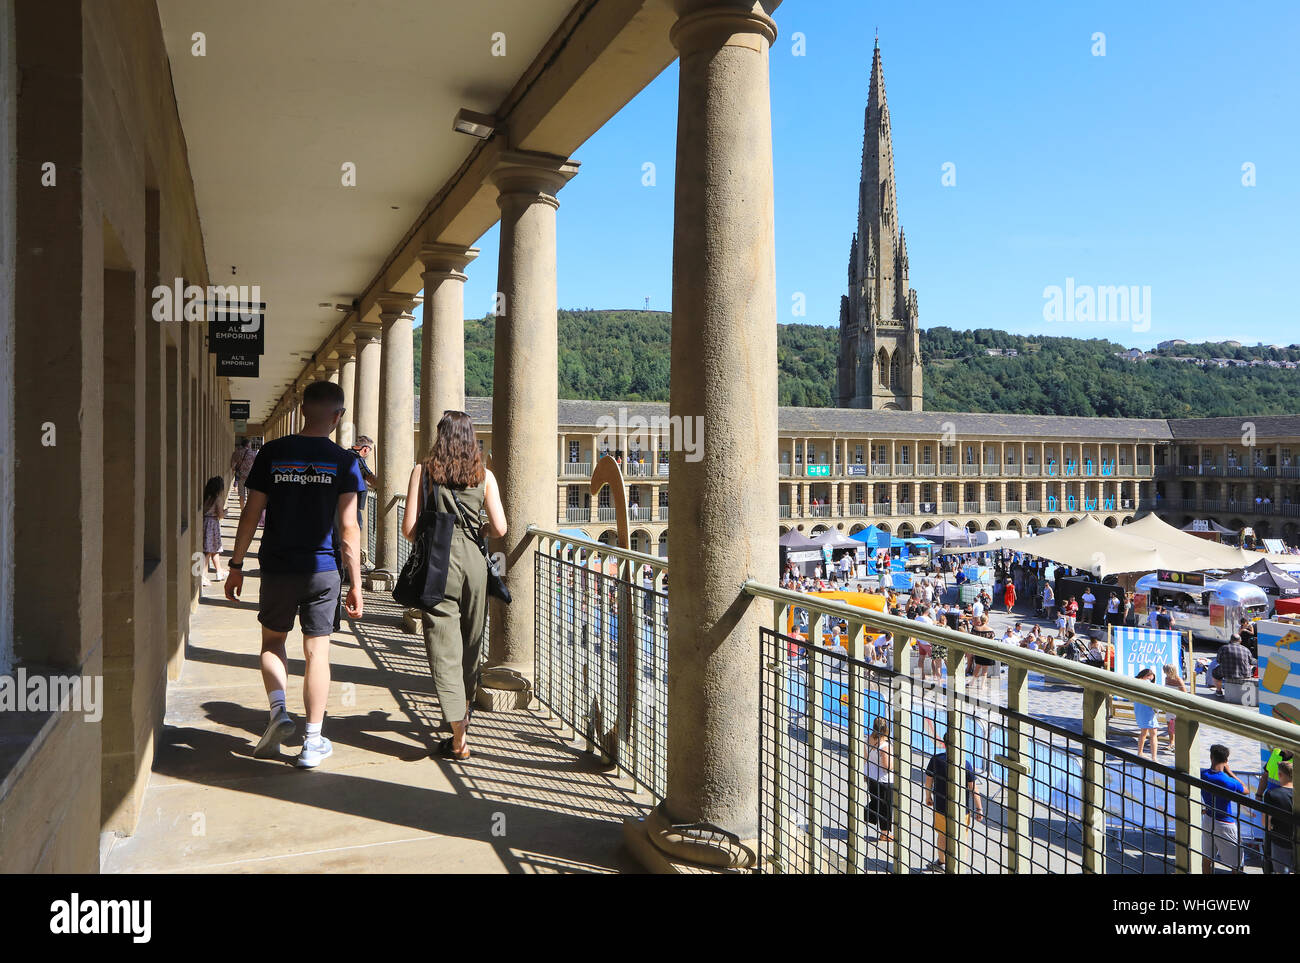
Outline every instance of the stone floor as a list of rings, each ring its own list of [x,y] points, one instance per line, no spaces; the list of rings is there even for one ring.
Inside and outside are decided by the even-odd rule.
[[[401,630],[400,613],[392,598],[368,592],[364,618],[345,621],[330,653],[334,673],[324,732],[334,743],[334,755],[315,771],[301,771],[291,765],[301,743],[301,634],[290,634],[289,710],[300,720],[300,731],[278,760],[253,759],[252,750],[268,719],[259,669],[258,580],[252,553],[241,601],[224,599],[224,582],[203,587],[182,677],[170,685],[164,726],[135,836],[105,839],[101,868],[106,872],[635,872],[621,841],[623,819],[649,809],[649,797],[637,793],[628,781],[601,771],[545,710],[475,714],[469,761],[457,763],[431,758],[441,722],[421,638]],[[237,504],[224,528],[224,545],[232,546]]]

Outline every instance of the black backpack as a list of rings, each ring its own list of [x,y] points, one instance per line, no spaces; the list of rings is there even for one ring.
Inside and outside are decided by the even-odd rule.
[[[434,484],[430,493],[428,473],[422,470],[420,513],[416,523],[415,536],[410,553],[396,581],[392,596],[401,606],[430,611],[445,598],[452,537],[457,517],[455,513],[439,511],[437,499],[438,485]]]

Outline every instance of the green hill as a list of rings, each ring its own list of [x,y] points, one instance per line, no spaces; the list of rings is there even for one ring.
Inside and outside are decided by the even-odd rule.
[[[1300,361],[1300,348],[1233,347],[1219,344],[1183,345],[1157,352],[1149,361],[1131,361],[1116,356],[1126,346],[1106,340],[1016,335],[993,329],[962,331],[939,326],[921,331],[926,409],[939,410],[1152,418],[1291,413],[1300,411],[1300,371],[1266,367],[1204,367],[1174,358],[1185,357]],[[668,400],[671,317],[668,313],[633,310],[561,310],[559,314],[559,381],[561,398],[642,401]],[[792,323],[778,326],[779,404],[827,408],[834,404],[838,330],[832,327]],[[465,321],[466,391],[475,396],[492,394],[493,317]],[[417,334],[415,366],[419,384],[420,342]],[[989,356],[989,348],[1018,354]]]

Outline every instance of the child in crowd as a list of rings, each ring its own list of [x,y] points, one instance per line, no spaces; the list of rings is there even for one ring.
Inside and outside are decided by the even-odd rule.
[[[202,584],[209,585],[208,570],[210,565],[215,572],[217,582],[223,581],[226,577],[220,566],[220,557],[223,550],[220,523],[225,516],[225,503],[226,487],[222,476],[212,476],[205,486],[203,494],[203,540],[204,566]]]

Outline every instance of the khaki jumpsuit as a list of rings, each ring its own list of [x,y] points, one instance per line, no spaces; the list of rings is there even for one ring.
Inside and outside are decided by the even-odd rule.
[[[465,720],[468,706],[477,692],[487,607],[487,571],[484,556],[466,531],[459,511],[447,486],[437,488],[438,511],[454,513],[458,518],[452,537],[445,597],[430,613],[421,613],[429,665],[444,717],[449,723]],[[481,484],[455,493],[470,515],[477,519],[484,503],[485,487]]]

